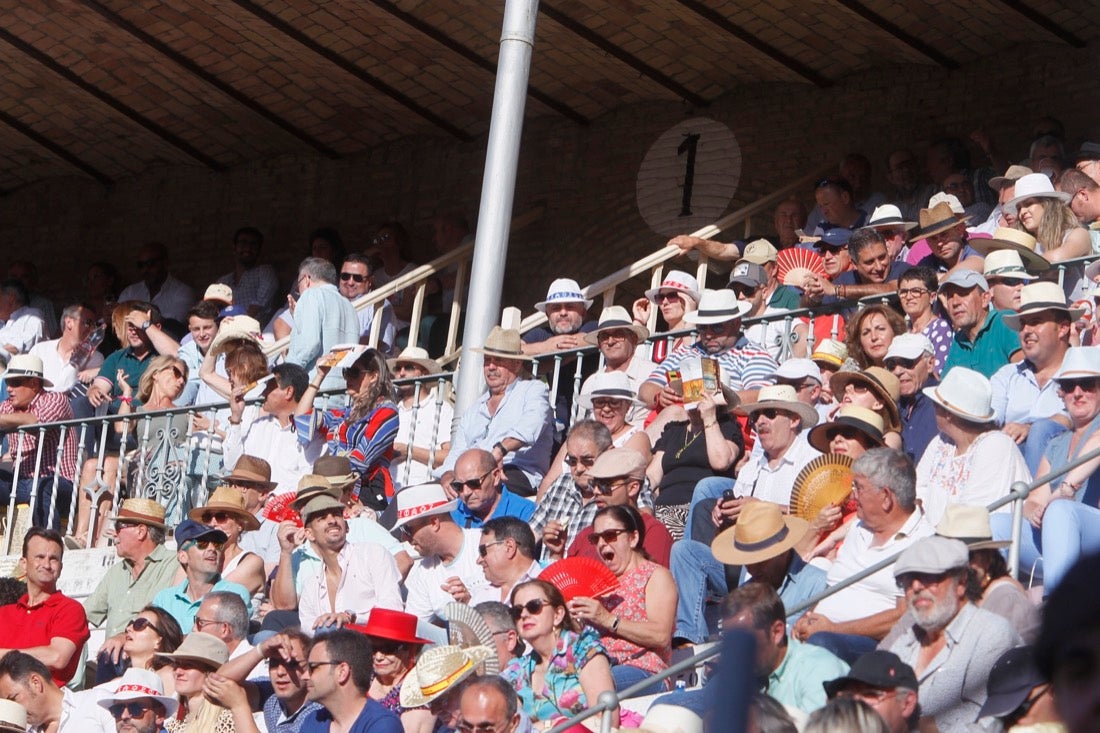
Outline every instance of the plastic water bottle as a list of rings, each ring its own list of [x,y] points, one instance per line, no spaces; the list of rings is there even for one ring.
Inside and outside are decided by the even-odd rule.
[[[102,342],[105,336],[106,326],[105,320],[100,319],[94,331],[83,341],[75,347],[70,359],[70,364],[78,371],[82,369],[91,355],[98,347]]]
[[[677,679],[675,684],[675,688],[676,692],[684,692],[686,689],[686,684],[685,680],[681,679]]]

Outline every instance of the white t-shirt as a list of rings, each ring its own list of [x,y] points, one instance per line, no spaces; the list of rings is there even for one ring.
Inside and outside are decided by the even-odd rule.
[[[1032,476],[1018,447],[1013,439],[999,430],[991,430],[978,436],[963,455],[956,455],[956,448],[938,435],[930,442],[916,468],[917,486],[917,497],[921,500],[927,521],[934,526],[939,522],[948,506],[953,504],[985,506],[1008,494],[1011,484],[1020,481],[1030,484]],[[1011,504],[1007,504],[996,511],[1006,513],[1011,511]]]
[[[433,432],[435,447],[438,452],[443,445],[449,443],[454,414],[452,404],[446,399],[442,400],[437,411],[436,390],[432,390],[420,403],[416,413],[414,437],[410,441],[410,432],[413,428],[413,404],[398,403],[399,429],[395,442],[427,449],[433,443]],[[396,487],[410,486],[431,481],[433,476],[426,462],[412,460],[408,461],[392,461],[389,472]]]
[[[76,383],[77,371],[66,359],[62,359],[57,349],[60,339],[38,342],[30,349],[29,353],[38,357],[42,360],[44,377],[52,383],[52,387],[46,389],[50,392],[65,393],[71,390]],[[83,369],[98,369],[104,361],[103,355],[97,351],[92,351]]]
[[[456,576],[462,580],[472,597],[478,597],[486,592],[486,587],[490,585],[477,561],[481,533],[480,529],[463,529],[464,537],[462,548],[450,564],[445,564],[436,556],[418,559],[413,565],[406,580],[407,591],[406,612],[429,622],[448,604],[454,601],[453,597],[441,588],[448,579]]]

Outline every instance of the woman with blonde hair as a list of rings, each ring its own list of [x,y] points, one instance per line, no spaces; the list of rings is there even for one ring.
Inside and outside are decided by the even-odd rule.
[[[1015,184],[1015,197],[1004,205],[1005,213],[1016,215],[1016,228],[1028,233],[1037,240],[1037,250],[1048,262],[1058,262],[1085,256],[1092,253],[1091,239],[1086,229],[1082,227],[1069,206],[1070,194],[1056,191],[1049,177],[1041,173],[1034,173],[1021,177]]]
[[[167,659],[172,668],[176,693],[180,700],[180,706],[176,716],[165,721],[164,727],[167,733],[234,733],[239,728],[233,711],[212,702],[204,696],[204,688],[210,674],[215,672],[229,659],[229,650],[225,643],[216,637],[202,632],[191,632],[173,653],[156,653],[157,658]],[[243,720],[239,723],[241,730],[251,730],[252,719],[249,714],[247,723]]]

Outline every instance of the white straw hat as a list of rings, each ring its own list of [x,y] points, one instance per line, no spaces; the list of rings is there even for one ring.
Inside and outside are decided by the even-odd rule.
[[[603,331],[617,329],[625,329],[631,331],[640,343],[649,337],[649,332],[647,328],[634,322],[624,307],[613,304],[602,311],[596,329],[584,335],[584,340],[591,345],[598,345],[598,334]]]
[[[989,423],[996,419],[992,406],[992,389],[989,379],[980,373],[958,365],[948,371],[939,385],[923,388],[923,394],[947,411],[968,421],[979,423]]]
[[[703,290],[697,311],[688,313],[683,317],[686,322],[695,325],[718,324],[741,318],[751,309],[751,304],[747,302],[738,300],[736,294],[731,290],[726,289],[718,290],[708,290]]]
[[[674,270],[667,273],[659,286],[645,291],[645,297],[654,303],[658,293],[662,290],[673,290],[687,295],[696,306],[701,298],[699,284],[696,278],[685,272]]]
[[[1045,173],[1033,173],[1024,176],[1016,181],[1015,190],[1015,197],[1003,205],[1003,211],[1011,215],[1017,215],[1018,205],[1025,200],[1035,198],[1047,198],[1056,199],[1068,204],[1072,197],[1068,193],[1056,191],[1051,180]]]
[[[1053,378],[1055,380],[1100,377],[1100,348],[1093,346],[1087,347],[1070,347],[1064,355],[1061,366]]]
[[[166,717],[170,718],[174,716],[180,703],[177,698],[165,694],[162,681],[157,673],[151,670],[131,667],[125,670],[122,676],[106,686],[108,691],[103,692],[97,704],[104,708],[108,709],[116,703],[148,698],[156,701],[164,706]]]
[[[626,401],[633,405],[641,405],[626,373],[618,371],[602,372],[595,374],[589,383],[589,391],[583,392],[577,396],[576,400],[579,405],[589,410],[593,409],[592,404],[593,399],[600,398],[612,398]]]
[[[457,506],[457,499],[450,499],[441,484],[429,483],[406,487],[395,495],[396,509],[396,521],[391,529],[394,531],[415,518],[445,514],[450,514]]]
[[[592,306],[593,300],[585,298],[577,281],[570,278],[559,278],[552,282],[547,292],[546,299],[535,304],[535,308],[544,314],[547,306],[551,304],[562,303],[583,303],[586,309]]]
[[[891,204],[884,204],[875,208],[865,227],[874,228],[901,227],[908,231],[917,227],[919,223],[904,220],[899,208],[895,205]]]
[[[9,360],[7,370],[2,374],[2,379],[21,378],[36,378],[42,380],[43,387],[49,388],[53,387],[53,383],[44,377],[44,368],[42,359],[32,354],[16,354]]]
[[[400,688],[400,704],[407,709],[425,706],[451,689],[459,683],[477,672],[478,668],[487,660],[496,656],[496,651],[486,646],[477,646],[465,648],[451,645],[433,647],[425,650],[418,659],[414,668],[406,676]]]
[[[1086,309],[1070,307],[1067,302],[1064,291],[1058,283],[1044,281],[1029,284],[1023,287],[1020,292],[1020,308],[1014,313],[1006,313],[1003,319],[1006,325],[1013,330],[1018,331],[1021,326],[1021,317],[1045,311],[1055,311],[1065,313],[1071,321],[1079,319]]]

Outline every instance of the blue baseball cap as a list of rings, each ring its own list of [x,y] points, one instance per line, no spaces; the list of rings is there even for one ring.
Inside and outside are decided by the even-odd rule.
[[[228,539],[226,534],[222,531],[215,528],[187,518],[176,527],[174,534],[177,543],[177,547],[182,547],[186,542],[203,538],[225,543]]]
[[[815,246],[819,243],[831,247],[838,247],[847,246],[852,235],[852,230],[844,227],[831,227],[821,235],[819,242],[815,242]]]

